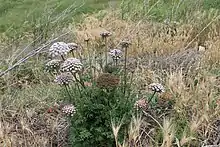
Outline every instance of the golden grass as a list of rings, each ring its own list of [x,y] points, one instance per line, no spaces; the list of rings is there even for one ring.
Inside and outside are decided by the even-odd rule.
[[[195,141],[199,143],[212,137],[213,125],[219,117],[220,105],[216,102],[220,100],[218,92],[219,88],[219,80],[217,76],[212,74],[206,69],[198,70],[195,77],[185,76],[181,70],[169,72],[166,73],[166,77],[160,77],[163,75],[151,69],[144,68],[143,61],[148,61],[154,57],[168,57],[175,53],[185,54],[186,49],[197,51],[198,45],[204,45],[207,49],[203,53],[203,57],[200,62],[200,68],[213,67],[219,65],[220,53],[219,48],[220,44],[219,37],[218,20],[214,21],[209,25],[208,24],[201,28],[193,24],[178,24],[176,28],[178,33],[173,36],[167,33],[167,27],[165,24],[141,20],[137,22],[120,20],[116,11],[115,13],[109,13],[102,19],[98,19],[98,14],[89,16],[80,24],[73,28],[73,32],[76,33],[76,38],[72,41],[82,44],[83,48],[88,50],[96,52],[101,44],[100,33],[105,30],[111,31],[113,35],[108,39],[108,46],[114,48],[119,47],[119,41],[125,38],[131,40],[132,44],[129,50],[129,58],[141,58],[134,73],[135,81],[133,84],[135,92],[140,91],[144,95],[147,90],[141,83],[161,82],[165,85],[167,92],[166,98],[175,101],[173,108],[173,114],[169,115],[165,118],[154,117],[158,120],[162,127],[158,127],[155,121],[148,122],[155,127],[149,129],[149,125],[144,116],[140,117],[134,117],[129,128],[128,137],[122,145],[117,142],[117,146],[127,146],[132,144],[139,147],[144,145],[168,147],[173,145],[173,141],[180,146],[189,145]],[[40,97],[33,94],[33,98],[26,97],[22,97],[22,101],[18,101],[19,108],[15,102],[11,102],[5,98],[1,100],[1,113],[0,130],[0,145],[11,146],[43,146],[53,143],[58,138],[59,131],[59,127],[64,127],[68,125],[63,117],[58,114],[56,115],[47,114],[44,110],[47,108],[46,99],[39,99]],[[180,139],[174,138],[179,124],[176,122],[177,116],[186,119],[188,128],[183,131]],[[162,141],[158,142],[154,137],[157,136],[158,128],[162,131]],[[113,130],[116,140],[120,126],[113,125]],[[26,106],[32,100],[36,102],[31,109]],[[85,44],[85,40],[89,38],[89,49]],[[32,125],[40,125],[38,129],[34,129]],[[9,106],[2,106],[6,100]],[[160,94],[159,98],[165,96]],[[198,83],[194,85],[196,79]],[[34,120],[41,121],[36,123]],[[94,53],[90,54],[94,57]],[[50,87],[48,90],[52,90]]]

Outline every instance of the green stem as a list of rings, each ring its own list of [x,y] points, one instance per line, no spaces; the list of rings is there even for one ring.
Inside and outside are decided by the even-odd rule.
[[[108,61],[108,57],[107,53],[108,55],[107,48],[107,37],[104,38],[105,44],[105,66],[107,66],[107,61],[108,63],[107,59]]]
[[[130,81],[129,88],[131,88],[132,83],[134,75],[134,73],[132,73]],[[129,90],[128,96],[130,96],[131,90]]]
[[[155,96],[156,92],[155,90],[153,94],[148,101],[150,103],[154,96]]]
[[[63,55],[61,55],[62,60],[65,61],[65,59]]]
[[[81,98],[82,96],[82,94],[79,86],[77,82],[76,85],[80,95]]]
[[[115,59],[115,64],[117,68],[118,66],[118,59]]]
[[[70,94],[68,89],[66,84],[65,86],[64,84],[65,89],[68,94],[69,98],[69,102],[71,102],[71,94]]]
[[[124,68],[124,96],[126,92],[127,80],[127,46],[125,49],[125,55]]]
[[[77,79],[76,74],[73,74],[74,77],[77,83],[79,83],[84,89],[85,87],[85,86],[82,80],[80,75],[79,74],[80,79],[81,80]]]
[[[73,57],[75,57],[74,53],[75,52],[71,51]]]
[[[79,72],[79,82],[83,88],[86,88],[81,75]]]
[[[93,76],[92,71],[92,64],[91,55],[89,49],[89,42],[87,40],[86,43],[89,59],[89,64],[90,68],[89,66],[90,70],[90,72],[91,80]]]

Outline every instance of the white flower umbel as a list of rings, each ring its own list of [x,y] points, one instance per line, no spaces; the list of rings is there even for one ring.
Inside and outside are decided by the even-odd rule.
[[[70,104],[66,104],[68,105],[63,106],[63,108],[61,109],[63,113],[67,115],[68,116],[72,116],[76,113],[76,109],[74,105]]]
[[[45,70],[48,72],[55,72],[59,69],[61,62],[61,61],[57,59],[54,59],[48,62],[47,63],[45,66]]]
[[[122,56],[122,51],[118,49],[113,49],[111,50],[110,50],[109,54],[112,58],[114,60],[119,60]]]
[[[73,81],[73,76],[69,73],[62,73],[59,75],[57,75],[54,81],[60,85],[65,85],[63,86],[68,85],[69,85],[69,83]]]
[[[69,45],[63,42],[57,42],[55,43],[51,46],[49,50],[49,54],[53,57],[59,56],[63,56],[67,54],[70,50],[71,49],[67,46]]]
[[[150,103],[156,93],[160,93],[165,92],[165,88],[163,87],[164,86],[158,83],[153,83],[149,85],[149,89],[153,91],[154,92],[152,96],[150,97],[149,101]]]
[[[165,92],[165,88],[163,87],[164,86],[158,83],[153,83],[149,85],[149,89],[153,90],[152,91],[160,93]]]
[[[65,60],[61,66],[61,71],[63,72],[67,72],[76,73],[82,70],[82,67],[83,65],[79,59],[75,58],[67,58],[69,59]]]

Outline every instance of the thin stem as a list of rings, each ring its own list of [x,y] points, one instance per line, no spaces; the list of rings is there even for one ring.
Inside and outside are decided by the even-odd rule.
[[[91,55],[89,49],[89,41],[86,41],[86,45],[88,53],[89,59],[90,72],[91,80],[93,76],[92,71],[92,64]]]
[[[124,95],[126,92],[127,78],[127,47],[125,47],[125,56],[124,69]]]
[[[163,128],[161,124],[158,122],[160,121],[158,121],[151,115],[145,111],[143,111],[145,115],[149,116],[150,117],[157,123],[159,127],[163,130]]]
[[[66,84],[65,86],[64,84],[65,89],[68,94],[69,98],[69,102],[71,102],[71,94],[70,94],[68,89]]]
[[[153,94],[154,95],[152,95],[148,101],[149,101],[149,104],[155,95],[156,93],[156,92],[155,90]]]
[[[129,87],[130,89],[131,87],[134,75],[133,71],[131,77]],[[129,92],[128,96],[130,96],[131,90],[129,90]]]
[[[85,86],[80,77],[80,81],[78,78],[77,80],[76,74],[73,74],[74,77],[77,83],[78,82],[84,89],[85,87]],[[80,75],[79,74],[79,76],[80,76]]]
[[[79,72],[79,81],[83,88],[86,88],[81,75]]]
[[[61,55],[62,60],[65,61],[65,59],[63,55]]]
[[[75,57],[73,50],[71,52],[73,57]]]
[[[77,82],[76,85],[80,95],[81,98],[82,96],[82,94],[79,86]]]
[[[118,66],[118,59],[115,59],[115,64],[117,68]]]
[[[107,37],[104,38],[105,44],[105,66],[107,66],[108,59],[108,55],[106,54],[108,54],[107,49]]]
[[[71,72],[75,79],[77,83],[76,84],[78,90],[80,94],[80,96],[82,96],[80,88],[78,84],[79,82],[81,84],[79,80],[77,79],[76,74]]]

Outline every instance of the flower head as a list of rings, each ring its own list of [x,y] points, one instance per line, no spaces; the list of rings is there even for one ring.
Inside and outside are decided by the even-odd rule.
[[[61,66],[61,71],[64,72],[70,72],[74,73],[78,72],[82,70],[82,66],[83,66],[79,59],[75,58],[68,58],[68,59],[64,61],[64,62]]]
[[[130,41],[126,39],[127,40],[122,40],[120,43],[120,44],[122,47],[123,48],[128,48],[131,44],[131,42]]]
[[[69,73],[61,73],[61,74],[56,76],[55,81],[57,83],[60,85],[68,85],[72,80],[73,82],[73,78],[71,74]]]
[[[122,56],[122,51],[118,49],[113,49],[111,50],[110,50],[109,54],[112,58],[114,60],[119,60]]]
[[[51,46],[49,50],[49,54],[53,57],[58,56],[62,56],[67,54],[70,50],[70,49],[66,43],[62,42],[57,42],[55,43]]]
[[[104,31],[100,33],[100,34],[102,38],[106,38],[112,35],[111,34],[111,33],[107,31]]]
[[[120,79],[116,76],[109,73],[104,73],[100,75],[97,80],[97,86],[101,88],[113,88],[117,86],[118,86],[118,85],[120,81]]]
[[[62,112],[68,116],[72,116],[76,113],[76,109],[74,105],[70,104],[66,104],[68,105],[64,105],[61,110]]]
[[[61,62],[60,60],[54,59],[48,62],[47,63],[45,67],[46,71],[49,72],[54,72],[58,70],[60,66]]]
[[[138,110],[138,108],[145,109],[146,109],[148,105],[148,101],[147,103],[146,99],[143,98],[138,100],[135,102],[135,106]]]
[[[153,90],[152,91],[160,93],[165,92],[165,88],[163,87],[164,86],[158,83],[153,83],[149,85],[149,89]]]
[[[78,50],[79,48],[79,46],[75,43],[67,43],[68,47],[69,47],[70,51]]]

